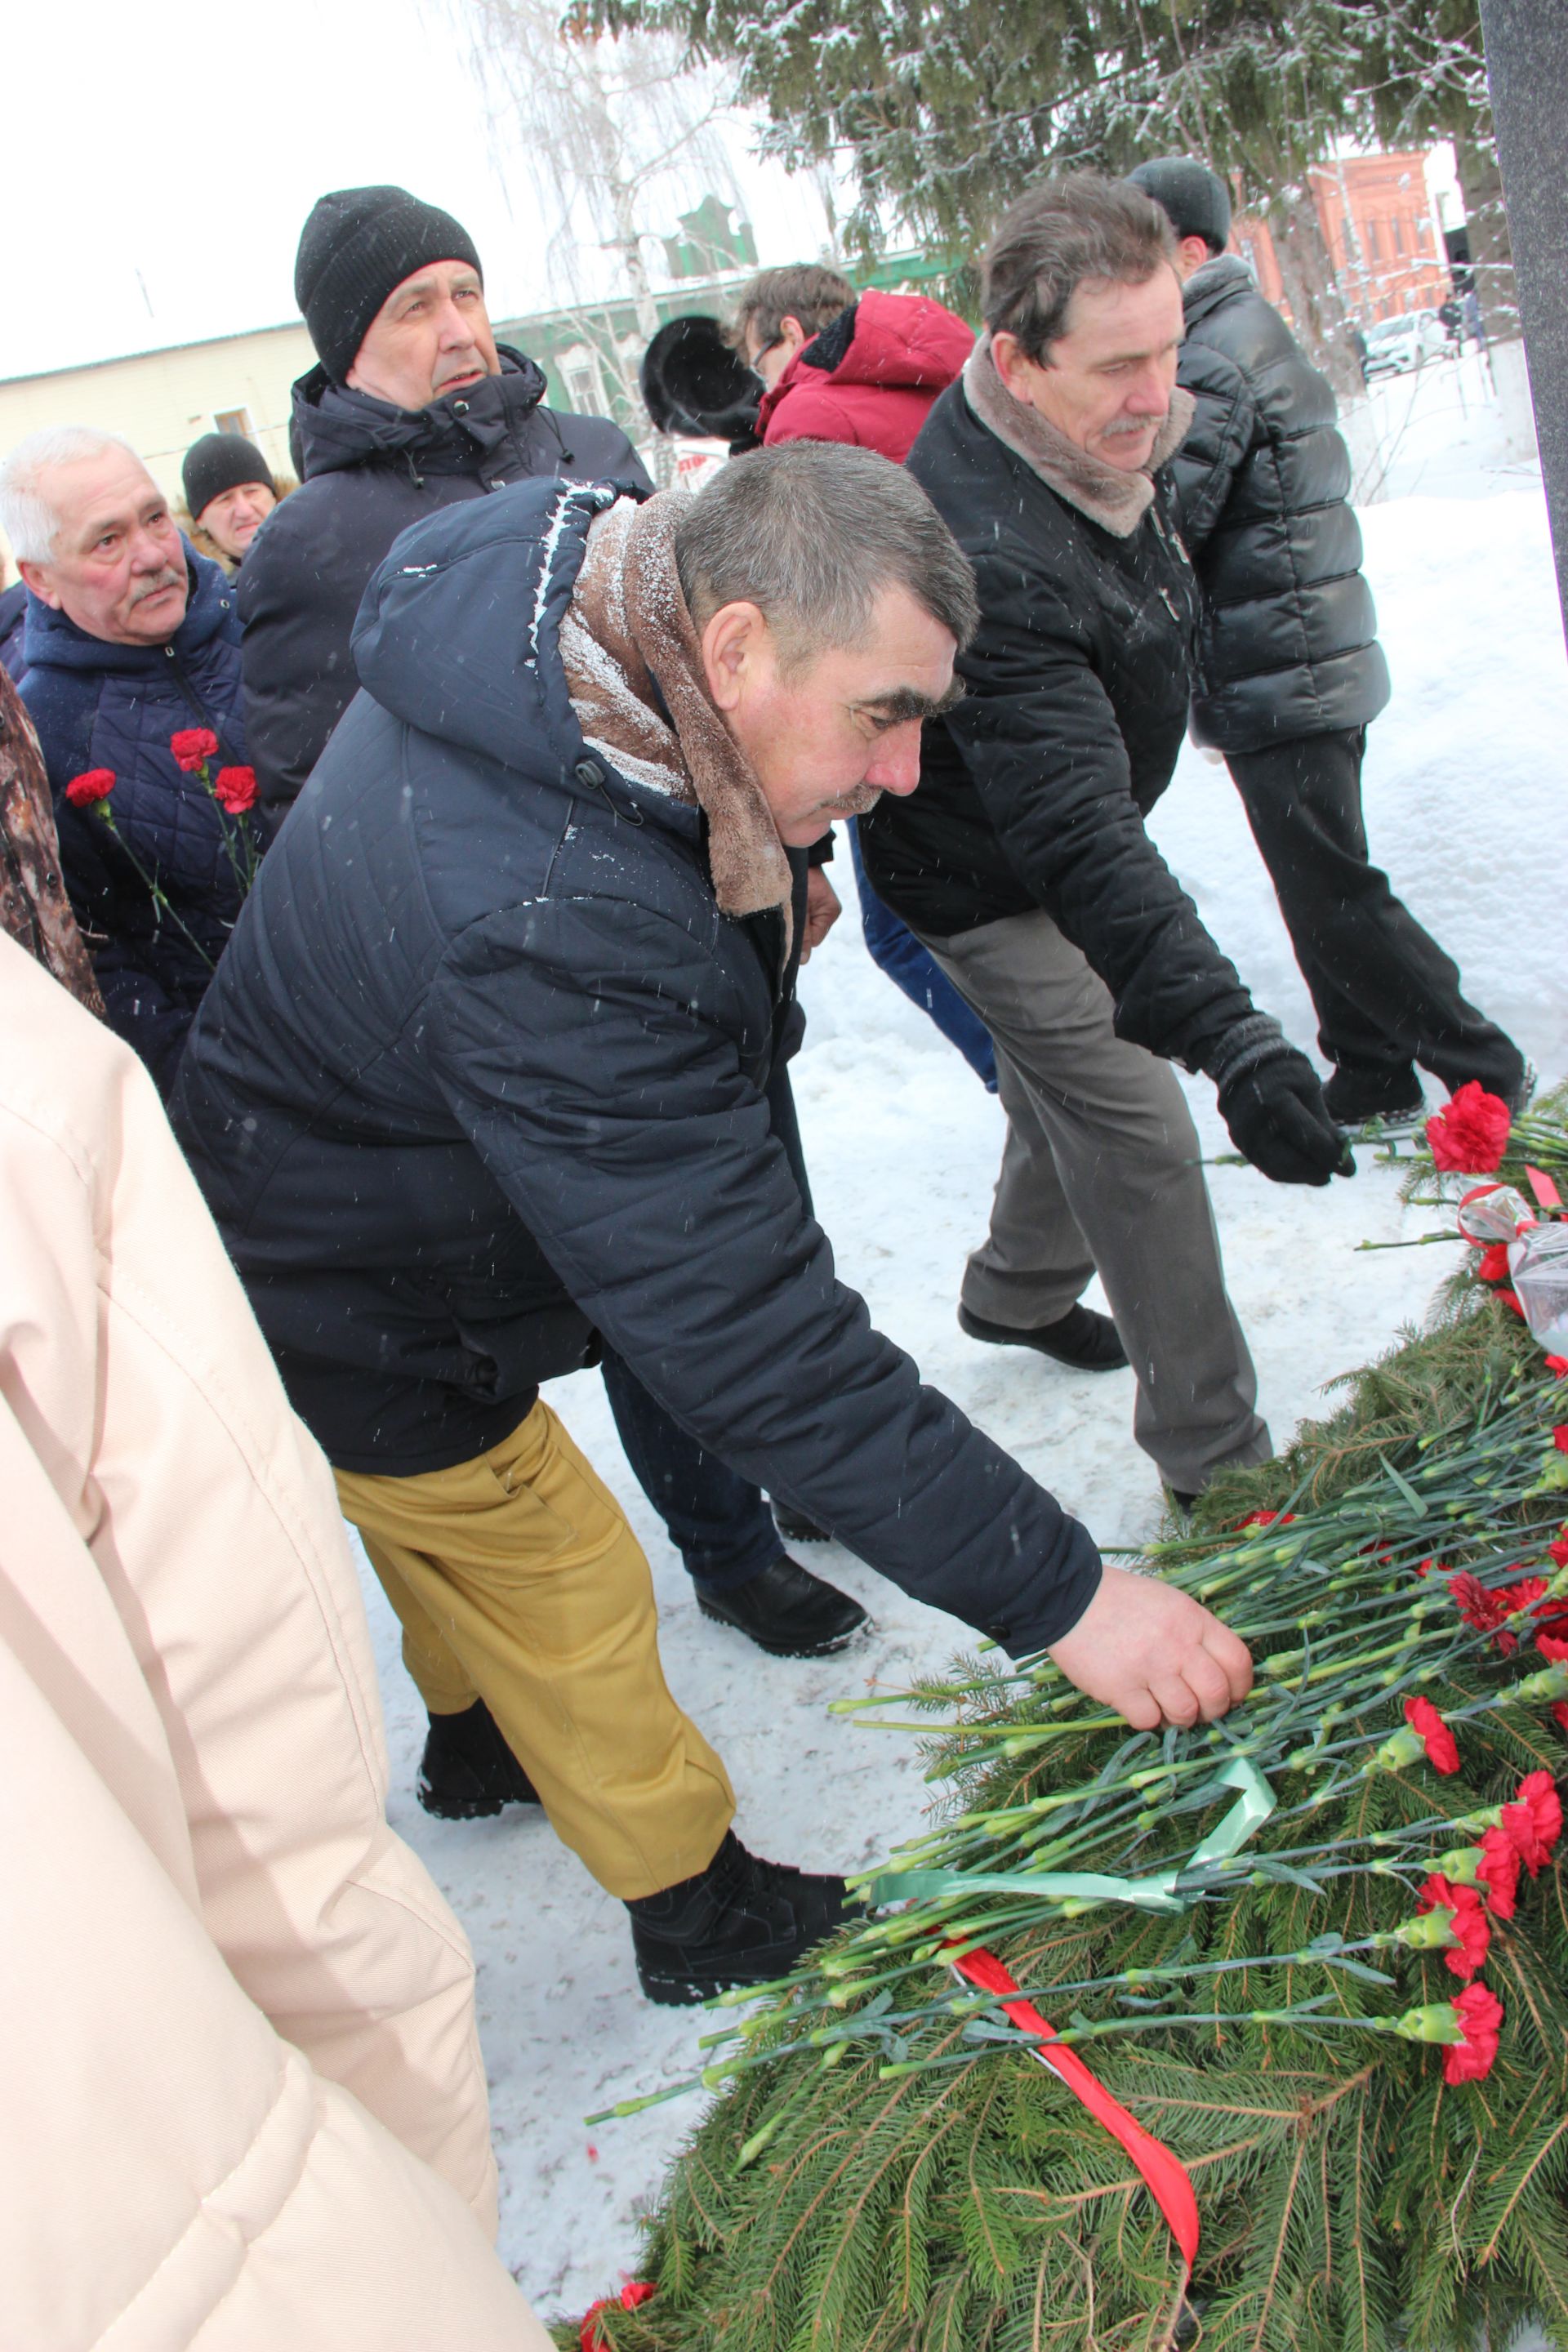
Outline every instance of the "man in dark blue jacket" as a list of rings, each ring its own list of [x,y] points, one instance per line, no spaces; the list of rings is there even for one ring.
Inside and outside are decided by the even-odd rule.
[[[1247,1686],[1247,1652],[1207,1612],[1161,1583],[1102,1567],[1089,1536],[874,1330],[804,1203],[770,1118],[765,1089],[789,1024],[810,846],[830,824],[918,782],[920,721],[951,698],[953,656],[975,618],[970,572],[914,480],[870,452],[804,443],[736,460],[695,498],[617,499],[616,487],[537,484],[431,517],[405,536],[374,579],[354,633],[361,692],[269,855],[186,1054],[174,1116],[297,1406],[321,1440],[405,1628],[405,1655],[435,1710],[480,1696],[566,1838],[609,1891],[629,1901],[644,1986],[663,2000],[774,1973],[837,1916],[834,1880],[772,1877],[733,1842],[722,1770],[662,1686],[647,1563],[536,1392],[606,1346],[698,1442],[826,1527],[896,1582],[1023,1654],[1047,1645],[1068,1675],[1142,1726],[1222,1713]]]
[[[1324,1099],[1342,1125],[1414,1119],[1423,1108],[1416,1063],[1453,1088],[1473,1078],[1517,1107],[1527,1089],[1525,1060],[1510,1038],[1463,998],[1458,967],[1393,893],[1386,875],[1369,862],[1360,782],[1367,727],[1388,703],[1390,684],[1352,506],[1350,455],[1336,425],[1335,398],[1239,257],[1226,252],[1232,209],[1225,184],[1200,161],[1167,157],[1139,166],[1129,177],[1166,212],[1176,233],[1185,326],[1177,377],[1197,404],[1193,427],[1173,460],[1181,525],[1205,597],[1192,730],[1226,755],[1320,1020],[1320,1048],[1334,1066]]]
[[[219,566],[195,555],[177,532],[163,493],[126,443],[88,428],[66,427],[33,435],[13,452],[0,476],[0,512],[29,591],[21,690],[43,749],[55,803],[63,870],[76,919],[88,938],[110,1024],[142,1055],[166,1093],[185,1034],[238,913],[247,864],[244,816],[226,814],[197,770],[182,770],[170,748],[175,732],[204,730],[216,742],[206,775],[247,763],[235,591]],[[75,779],[100,771],[101,797],[71,791]]]

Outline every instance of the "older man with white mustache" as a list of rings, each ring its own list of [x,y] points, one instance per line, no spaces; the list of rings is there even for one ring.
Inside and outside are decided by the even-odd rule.
[[[0,467],[0,520],[29,590],[20,688],[44,750],[58,824],[62,870],[76,917],[88,939],[111,1025],[139,1052],[165,1092],[192,1019],[235,921],[254,854],[247,812],[256,793],[245,746],[236,592],[219,566],[195,554],[174,524],[167,500],[135,452],[120,438],[90,428],[65,425],[29,436]]]

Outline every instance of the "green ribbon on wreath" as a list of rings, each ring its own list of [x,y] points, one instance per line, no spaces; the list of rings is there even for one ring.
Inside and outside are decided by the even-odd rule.
[[[1189,1909],[1202,1890],[1184,1891],[1181,1883],[1192,1874],[1232,1858],[1274,1812],[1277,1801],[1268,1781],[1248,1760],[1237,1757],[1220,1769],[1213,1786],[1237,1789],[1238,1800],[1184,1863],[1155,1874],[1129,1879],[1094,1872],[978,1873],[952,1870],[888,1872],[872,1881],[868,1893],[874,1908],[900,1901],[986,1893],[1090,1902],[1107,1901],[1168,1915]]]

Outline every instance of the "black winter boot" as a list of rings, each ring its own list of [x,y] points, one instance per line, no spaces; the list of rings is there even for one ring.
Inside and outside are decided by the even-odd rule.
[[[845,1883],[840,1877],[808,1874],[755,1857],[729,1832],[707,1870],[658,1894],[627,1902],[639,1981],[647,1999],[661,2005],[693,2005],[733,1986],[764,1983],[787,1973],[804,1954],[836,1930],[847,1916]]]
[[[481,1699],[459,1713],[432,1716],[416,1784],[417,1800],[426,1811],[442,1819],[463,1820],[495,1816],[509,1803],[540,1804],[539,1796]]]
[[[853,1600],[783,1553],[770,1566],[740,1586],[716,1592],[697,1587],[698,1606],[703,1615],[742,1631],[767,1654],[786,1657],[818,1657],[842,1649],[868,1622],[867,1612]]]
[[[787,1543],[826,1543],[834,1540],[829,1533],[805,1516],[782,1501],[773,1497],[771,1501],[772,1515],[780,1537]]]
[[[1375,1123],[1382,1129],[1412,1128],[1426,1110],[1422,1088],[1414,1068],[1368,1071],[1338,1065],[1328,1078],[1323,1090],[1325,1106],[1332,1120],[1348,1132]]]
[[[957,1319],[965,1335],[985,1343],[1029,1348],[1073,1370],[1096,1372],[1126,1368],[1128,1360],[1112,1319],[1076,1302],[1064,1316],[1047,1325],[1027,1328],[997,1324],[976,1316],[960,1303]]]

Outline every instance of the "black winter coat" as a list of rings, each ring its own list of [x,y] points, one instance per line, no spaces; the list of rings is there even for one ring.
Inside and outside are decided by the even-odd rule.
[[[337,1465],[405,1475],[473,1457],[517,1424],[540,1382],[584,1363],[601,1332],[680,1423],[734,1467],[818,1520],[905,1588],[1025,1652],[1056,1638],[1082,1613],[1100,1573],[1088,1534],[870,1327],[864,1303],[837,1281],[828,1240],[805,1212],[763,1098],[793,984],[777,915],[735,922],[717,910],[699,812],[628,781],[587,750],[572,709],[556,641],[591,520],[613,492],[539,483],[426,519],[375,575],[354,638],[363,691],[342,725],[268,857],[187,1050],[173,1115],[296,1404]]]
[[[210,769],[247,764],[241,698],[238,626],[234,585],[219,566],[186,549],[191,585],[185,617],[167,646],[131,646],[97,640],[35,597],[28,604],[21,692],[40,740],[53,794],[63,871],[74,914],[88,941],[110,1024],[139,1053],[165,1093],[192,1019],[228,939],[242,901],[237,821],[225,819],[198,775],[183,773],[169,751],[174,731],[206,726],[217,733],[221,751]],[[94,767],[112,770],[116,781],[106,803],[114,830],[96,808],[73,808],[63,795],[71,778]]]
[[[625,435],[606,419],[551,411],[542,405],[546,379],[535,362],[502,346],[502,372],[412,413],[333,383],[319,366],[293,387],[293,436],[305,478],[300,488],[275,509],[254,541],[240,575],[245,687],[252,758],[268,824],[275,827],[297,795],[358,687],[350,646],[353,622],[371,575],[402,531],[433,510],[533,476],[556,476],[583,482],[611,476],[653,487]]]
[[[1205,604],[1192,722],[1198,740],[1227,752],[1244,752],[1328,731],[1365,726],[1385,707],[1391,691],[1387,665],[1376,639],[1373,599],[1360,569],[1363,551],[1359,523],[1348,502],[1352,478],[1348,450],[1337,428],[1334,395],[1237,256],[1222,256],[1195,272],[1184,287],[1185,333],[1178,380],[1198,401],[1194,425],[1172,463],[1182,530],[1201,582]]]
[[[907,461],[973,563],[982,613],[979,634],[957,665],[968,694],[948,717],[925,728],[920,788],[907,799],[884,798],[858,829],[873,886],[916,931],[942,937],[1043,907],[1112,992],[1119,1034],[1197,1068],[1210,1042],[1253,1010],[1250,998],[1146,832],[1142,818],[1167,785],[1184,737],[1198,596],[1191,568],[1170,519],[1170,483],[1161,477],[1154,503],[1131,535],[1120,538],[1074,508],[979,421],[957,383],[942,394]]]

